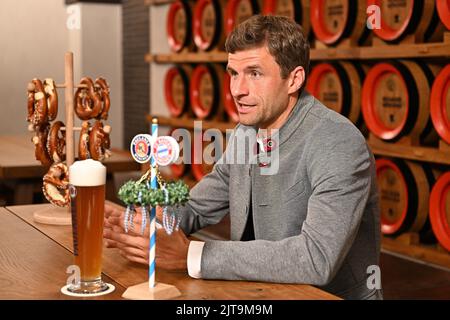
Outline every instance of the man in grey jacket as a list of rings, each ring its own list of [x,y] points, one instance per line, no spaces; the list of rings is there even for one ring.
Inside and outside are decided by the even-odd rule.
[[[227,69],[231,77],[230,88],[238,110],[240,121],[229,140],[226,151],[211,173],[206,176],[191,190],[189,203],[180,210],[182,231],[174,233],[170,238],[161,230],[157,235],[157,266],[171,269],[186,269],[191,277],[208,279],[243,280],[311,284],[344,298],[353,299],[382,299],[380,284],[369,285],[370,270],[379,263],[380,239],[379,210],[374,160],[364,138],[356,127],[344,117],[327,108],[304,90],[309,64],[309,45],[298,25],[286,18],[270,16],[254,16],[237,27],[227,38],[228,65]],[[127,234],[123,231],[122,211],[106,206],[105,236],[108,246],[119,248],[123,256],[132,261],[148,263],[148,235],[140,236],[138,232]],[[209,225],[217,223],[230,212],[231,230],[231,241],[189,241],[185,236]],[[243,148],[239,144],[239,137],[255,137],[258,142],[257,161],[235,161],[243,153],[245,159],[252,159],[252,148]]]

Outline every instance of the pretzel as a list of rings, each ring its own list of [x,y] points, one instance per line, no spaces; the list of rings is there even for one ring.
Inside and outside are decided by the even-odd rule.
[[[47,145],[48,131],[49,133],[50,125],[48,124],[44,125],[46,126],[41,126],[35,131],[35,135],[33,136],[32,141],[35,146],[35,156],[36,160],[39,160],[44,166],[48,166],[52,164],[52,160],[48,152]]]
[[[96,118],[105,120],[108,118],[108,114],[110,107],[110,100],[109,93],[110,95],[109,87],[105,79],[101,77],[100,77],[95,80],[95,87],[99,89],[96,90],[101,97],[102,103],[103,105],[101,114]]]
[[[103,160],[110,157],[111,153],[109,149],[110,149],[110,138],[109,134],[111,130],[111,127],[107,125],[103,128],[103,123],[100,121],[96,121],[92,128],[89,138],[89,148],[90,154],[92,159],[99,161]]]
[[[79,160],[85,160],[90,158],[89,147],[89,131],[90,125],[88,121],[83,121],[80,133],[79,146]]]
[[[27,122],[33,123],[34,111],[35,104],[34,106],[34,94],[33,90],[29,90],[32,86],[31,82],[27,91],[27,112],[28,110],[27,118]]]
[[[48,78],[44,80],[44,90],[46,94],[47,99],[48,111],[48,121],[52,121],[55,120],[58,112],[58,97],[55,83],[53,79]]]
[[[40,80],[35,78],[29,83],[27,91],[28,91],[28,97],[27,102],[28,112],[27,121],[31,123],[34,127],[45,125],[48,121],[48,110],[47,101],[45,93],[43,84]]]
[[[48,172],[44,175],[43,180],[43,192],[47,200],[53,204],[62,207],[68,206],[70,200],[69,187],[68,188],[69,181],[68,174],[68,170],[67,166],[63,163],[56,163],[51,166]]]
[[[64,126],[64,123],[60,121],[56,121],[52,126],[49,132],[47,143],[47,149],[49,154],[53,161],[57,163],[65,160],[65,154],[64,150],[66,142],[65,141],[65,136],[62,132],[60,128]]]
[[[78,117],[82,120],[87,120],[98,117],[102,111],[102,100],[100,96],[96,91],[92,79],[88,77],[83,77],[80,82],[80,87],[76,90],[74,98],[75,110]]]

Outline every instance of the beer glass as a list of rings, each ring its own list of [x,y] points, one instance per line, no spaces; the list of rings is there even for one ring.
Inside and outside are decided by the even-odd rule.
[[[103,232],[106,174],[106,168],[99,162],[91,159],[75,162],[69,169],[69,175],[71,202],[72,221],[74,245],[74,258],[75,264],[80,268],[80,283],[69,285],[68,290],[74,293],[97,293],[105,291],[109,287],[101,280],[102,264]]]

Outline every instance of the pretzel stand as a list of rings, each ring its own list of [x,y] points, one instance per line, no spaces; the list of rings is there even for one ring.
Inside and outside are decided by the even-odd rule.
[[[68,51],[65,55],[65,84],[54,84],[53,79],[46,79],[43,87],[40,79],[33,79],[28,86],[28,113],[29,131],[34,131],[35,135],[32,140],[36,147],[35,156],[45,166],[51,166],[48,172],[43,179],[43,192],[46,197],[54,206],[50,209],[37,210],[33,216],[36,222],[53,225],[71,225],[71,216],[68,186],[68,169],[73,163],[75,158],[74,131],[80,131],[89,134],[89,124],[86,120],[82,127],[74,127],[74,88],[81,90],[89,87],[82,82],[87,79],[94,83],[88,78],[83,78],[79,86],[74,86],[73,71],[73,53]],[[94,84],[99,92],[97,80],[102,80],[102,93],[104,100],[96,101],[97,109],[102,108],[95,117],[98,120],[102,119],[106,120],[109,107],[109,89],[104,79],[98,78]],[[58,104],[56,89],[65,88],[65,126],[61,121],[57,121],[50,127],[50,122],[56,119]],[[110,126],[103,127],[102,121],[97,121],[94,128],[103,135],[108,149],[110,144],[109,137]],[[86,152],[86,157],[96,160],[103,160],[103,154],[101,159],[95,158],[93,154]],[[83,103],[88,105],[95,104],[88,100],[83,98]],[[91,118],[83,118],[79,116],[83,121]],[[100,97],[100,93],[96,92],[96,96]],[[65,141],[59,135],[65,136]],[[47,111],[47,103],[50,105]],[[111,152],[107,151],[107,157]]]

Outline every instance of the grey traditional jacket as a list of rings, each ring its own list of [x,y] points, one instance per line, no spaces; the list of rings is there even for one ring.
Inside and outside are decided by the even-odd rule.
[[[214,167],[213,171],[202,179],[190,192],[191,199],[183,209],[184,216],[181,222],[181,227],[187,235],[207,226],[218,223],[229,211],[231,224],[231,241],[206,241],[201,260],[201,276],[206,279],[248,280],[287,283],[311,284],[344,298],[355,299],[374,299],[382,297],[381,290],[373,289],[373,282],[368,286],[369,266],[379,266],[380,230],[378,195],[376,183],[374,158],[359,130],[346,118],[327,108],[307,92],[303,92],[285,124],[279,129],[278,154],[278,159],[269,159],[272,167],[277,160],[278,170],[276,174],[263,174],[263,168],[254,163],[237,163],[236,151],[251,158],[252,151],[244,150],[237,144],[238,138],[255,131],[252,127],[237,125],[222,158]],[[240,242],[249,212],[250,200],[256,241]]]

